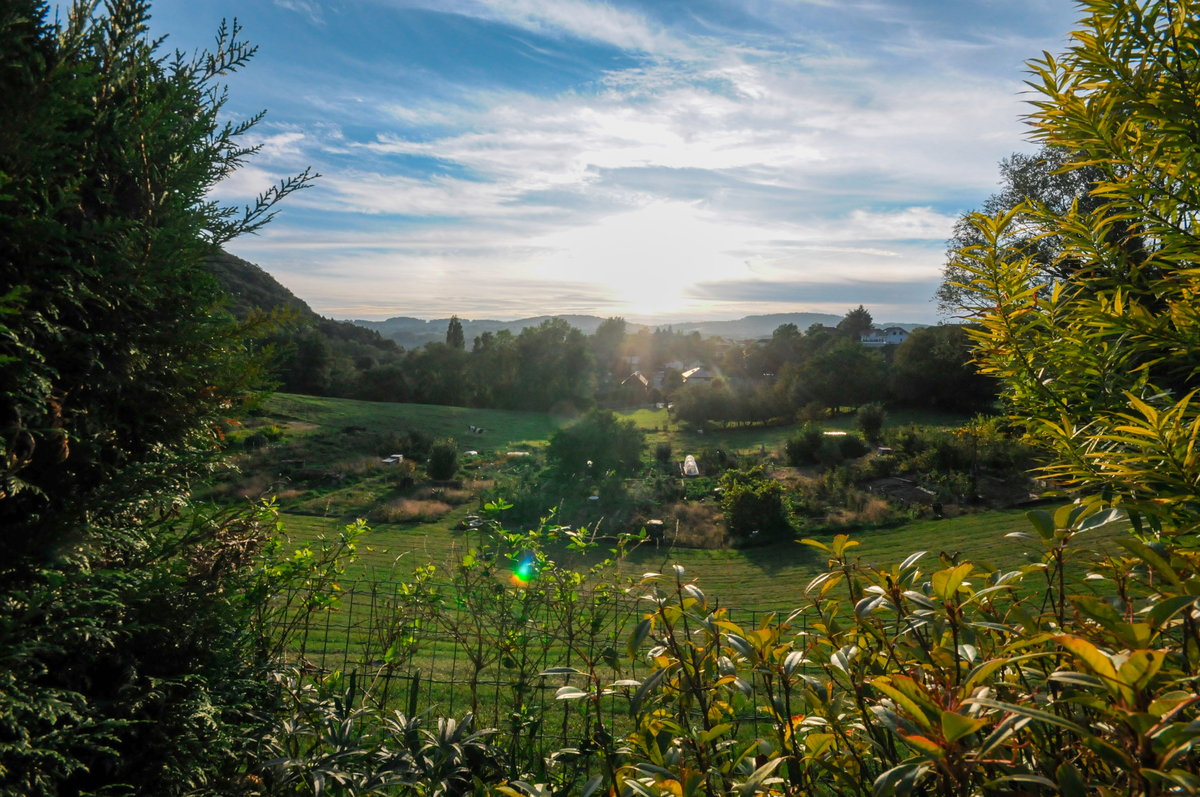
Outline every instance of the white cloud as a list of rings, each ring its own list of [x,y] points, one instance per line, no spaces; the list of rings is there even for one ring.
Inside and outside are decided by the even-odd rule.
[[[666,312],[702,314],[716,299],[698,296],[689,286],[759,280],[783,283],[930,280],[936,277],[959,204],[987,194],[995,180],[995,162],[1022,145],[1018,77],[973,70],[970,55],[979,45],[945,48],[967,54],[956,60],[917,35],[894,44],[910,68],[899,69],[868,48],[763,48],[684,35],[637,11],[584,0],[417,0],[417,4],[506,22],[527,30],[606,42],[636,54],[639,65],[551,95],[465,85],[399,105],[392,94],[373,104],[370,90],[354,87],[356,107],[343,96],[321,97],[322,127],[281,127],[262,137],[262,159],[218,187],[219,197],[251,197],[279,177],[271,171],[314,160],[326,177],[291,202],[323,220],[314,227],[280,224],[246,247],[295,269],[285,283],[328,311],[373,307],[370,315],[472,313],[511,316],[517,304],[537,312],[608,308],[638,315]],[[762,298],[742,300],[741,314],[790,305]],[[374,140],[342,138],[337,124],[377,130]],[[296,12],[320,15],[320,5],[300,0],[275,0]]]
[[[417,0],[416,4],[441,12],[448,11],[501,22],[539,34],[560,35],[565,34],[581,39],[605,43],[626,50],[678,58],[689,57],[695,50],[684,38],[673,35],[669,30],[638,11],[619,8],[609,3],[584,0]]]
[[[322,6],[313,0],[273,0],[276,6],[298,13],[308,18],[313,24],[320,25],[324,25],[324,18]]]
[[[956,217],[938,213],[929,207],[912,207],[897,212],[877,213],[864,210],[856,210],[852,213],[850,223],[862,239],[894,240],[899,239],[931,239],[943,241],[950,237]]]

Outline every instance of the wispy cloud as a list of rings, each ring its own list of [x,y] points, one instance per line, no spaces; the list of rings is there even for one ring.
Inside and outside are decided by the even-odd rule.
[[[233,246],[282,274],[284,281],[326,312],[366,315],[471,313],[510,316],[516,311],[617,310],[635,314],[731,315],[849,301],[847,290],[909,308],[899,316],[928,320],[944,243],[959,212],[977,204],[993,189],[996,160],[1022,147],[1020,60],[1057,41],[1064,23],[1031,0],[1017,0],[1009,13],[987,3],[896,0],[831,4],[814,0],[695,2],[686,7],[633,0],[374,0],[369,4],[324,7],[313,0],[278,0],[281,46],[270,51],[283,62],[266,74],[275,126],[264,130],[260,158],[216,191],[224,199],[243,199],[310,162],[327,176],[259,237]],[[323,26],[302,43],[288,40],[310,23]]]
[[[324,15],[322,6],[314,0],[274,0],[274,4],[281,8],[301,14],[314,24],[321,25],[324,23]]]

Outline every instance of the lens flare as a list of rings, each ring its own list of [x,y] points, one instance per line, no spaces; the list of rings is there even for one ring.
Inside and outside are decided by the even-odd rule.
[[[513,579],[517,584],[524,585],[530,583],[536,575],[536,568],[534,558],[531,553],[525,553],[517,561],[514,566],[513,575]]]

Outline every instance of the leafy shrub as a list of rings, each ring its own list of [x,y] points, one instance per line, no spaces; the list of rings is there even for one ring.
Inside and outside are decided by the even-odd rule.
[[[388,456],[398,453],[402,454],[408,459],[423,462],[429,455],[435,441],[434,436],[417,428],[401,433],[394,433],[389,435],[383,446],[383,450],[376,452],[383,456]]]
[[[797,418],[801,421],[810,424],[819,422],[828,418],[830,414],[828,408],[823,404],[817,401],[810,401],[803,406],[797,413]]]
[[[732,465],[732,459],[729,453],[723,449],[717,449],[709,446],[700,450],[695,456],[698,467],[702,475],[710,475],[715,476],[720,474]]]
[[[685,480],[686,500],[693,501],[710,496],[718,485],[718,479],[710,476],[702,476]]]
[[[659,441],[655,447],[655,458],[662,463],[668,463],[671,459],[673,451],[670,441]]]
[[[736,470],[727,471],[719,480],[722,491],[721,503],[728,529],[735,537],[746,539],[757,534],[759,539],[772,539],[790,530],[783,500],[783,487],[776,480],[766,478],[761,466],[746,471]]]
[[[329,683],[312,684],[293,673],[279,679],[288,706],[279,723],[266,738],[267,764],[263,772],[276,788],[274,794],[291,795],[335,793],[451,797],[475,793],[476,784],[497,783],[505,771],[503,753],[489,742],[495,729],[475,730],[470,712],[461,721],[442,719],[431,721],[410,709],[409,715],[398,711],[386,718],[373,704],[375,697],[368,691],[357,689],[356,678],[332,678]],[[339,785],[336,790],[329,790],[330,783]]]
[[[600,476],[610,470],[622,475],[630,475],[640,470],[642,453],[645,446],[645,436],[633,420],[620,420],[610,411],[595,410],[573,425],[557,430],[551,437],[547,453],[548,458],[563,476],[593,474]]]
[[[923,552],[886,566],[867,565],[851,554],[856,542],[841,534],[828,543],[805,540],[829,561],[829,570],[808,583],[805,604],[782,620],[741,627],[676,566],[671,574],[649,573],[641,581],[650,610],[630,634],[628,650],[636,658],[651,646],[653,671],[639,685],[621,681],[608,688],[627,697],[635,725],[627,755],[600,781],[637,779],[647,794],[690,779],[709,793],[877,797],[1003,793],[1041,793],[1150,795],[1191,793],[1200,761],[1194,742],[1200,735],[1200,696],[1194,684],[1200,656],[1193,612],[1200,572],[1191,549],[1125,540],[1126,555],[1093,561],[1092,568],[1109,588],[1106,597],[1070,596],[1062,581],[1074,551],[1073,541],[1118,516],[1079,504],[1030,514],[1032,533],[1023,536],[1042,552],[1039,566],[1006,572],[944,556],[922,570]],[[748,745],[744,710],[764,705],[765,729]],[[1024,580],[1035,580],[1044,589],[1030,596]]]
[[[828,468],[834,468],[842,464],[845,458],[843,454],[838,436],[833,436],[823,436],[822,444],[818,452],[818,459],[821,464]]]
[[[870,449],[860,436],[853,434],[847,434],[836,438],[839,451],[844,459],[856,459],[868,453]]]
[[[441,481],[452,479],[458,470],[458,450],[456,441],[452,439],[442,439],[436,441],[430,448],[426,470],[431,479]]]
[[[819,454],[824,440],[823,429],[811,423],[806,423],[799,431],[785,442],[785,454],[788,464],[794,466],[800,466],[816,464],[819,460]]]
[[[855,421],[856,425],[868,442],[874,443],[880,440],[883,428],[886,421],[886,413],[882,403],[875,402],[863,406],[858,409]]]
[[[647,484],[654,501],[658,503],[669,503],[683,499],[686,495],[687,487],[678,477],[657,473],[647,480]]]

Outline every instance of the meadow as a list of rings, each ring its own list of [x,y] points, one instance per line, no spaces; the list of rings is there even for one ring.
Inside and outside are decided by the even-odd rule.
[[[462,528],[462,521],[481,512],[480,500],[468,500],[449,507],[435,520],[398,523],[368,521],[369,529],[358,542],[357,558],[338,579],[339,609],[317,616],[303,636],[302,661],[329,671],[357,671],[376,679],[382,700],[394,706],[408,703],[449,715],[474,707],[486,723],[504,728],[507,713],[523,703],[536,703],[536,714],[555,726],[564,740],[585,720],[569,705],[552,699],[560,681],[528,676],[569,659],[552,621],[536,615],[509,629],[484,628],[490,622],[503,626],[514,618],[499,608],[491,620],[466,619],[479,639],[516,634],[526,660],[521,675],[497,659],[476,668],[464,654],[463,640],[454,641],[438,623],[403,619],[396,597],[418,568],[437,567],[430,583],[446,585],[454,567],[477,541],[476,533]],[[504,453],[515,449],[537,451],[567,419],[542,414],[275,395],[250,425],[276,424],[285,430],[283,442],[270,456],[294,456],[300,451],[311,463],[334,464],[345,455],[344,428],[363,427],[369,435],[416,429],[457,439],[461,450],[474,449],[485,455],[467,467],[480,468],[475,487],[525,464],[524,458],[506,459]],[[728,608],[738,621],[755,625],[774,611],[779,618],[805,603],[804,587],[828,567],[824,555],[794,539],[745,548],[703,549],[673,544],[670,528],[662,540],[642,542],[621,562],[614,575],[622,584],[632,584],[646,572],[663,572],[678,564],[717,605]],[[1039,560],[1029,543],[1006,535],[1030,530],[1024,509],[1008,509],[852,531],[856,556],[864,563],[890,567],[917,551],[926,551],[926,570],[937,569],[940,555],[1010,571]],[[369,512],[391,488],[384,476],[368,474],[351,484],[318,489],[281,501],[281,519],[290,547],[335,539],[344,526]],[[638,409],[621,413],[646,431],[649,445],[665,439],[681,454],[700,445],[745,453],[777,449],[793,427],[742,427],[696,434],[671,423],[665,410]],[[380,668],[385,646],[381,632],[408,624],[412,647],[403,661]],[[630,597],[618,614],[606,620],[607,643],[619,648],[627,623],[641,611]],[[952,427],[963,419],[923,413],[893,413],[890,424]],[[605,543],[598,553],[581,559],[558,544],[547,551],[560,565],[589,566],[608,553]],[[1122,530],[1112,526],[1089,533],[1088,551],[1101,553]],[[464,604],[452,600],[437,611],[463,624]],[[1029,576],[1020,592],[1033,596],[1043,585],[1035,572]],[[623,727],[617,702],[609,700],[613,713],[607,719],[614,731]],[[844,416],[825,422],[830,429],[850,429],[853,418]],[[1085,567],[1075,566],[1070,579],[1084,592]],[[488,429],[483,435],[462,434],[471,425]],[[519,526],[500,512],[498,520],[514,531]],[[636,662],[632,672],[607,672],[614,679],[636,675]],[[748,723],[757,722],[757,708],[746,715]],[[827,543],[833,532],[816,536]]]
[[[265,405],[268,418],[299,421],[296,434],[301,439],[356,426],[379,432],[416,428],[458,439],[461,450],[471,446],[483,453],[501,453],[518,448],[535,450],[569,419],[538,413],[409,404],[379,403],[278,394]],[[671,546],[669,529],[663,542],[643,544],[629,556],[625,568],[630,575],[680,564],[726,606],[759,610],[791,608],[800,600],[804,585],[823,570],[826,563],[810,548],[792,540],[738,549],[711,550]],[[932,557],[942,553],[1010,569],[1030,562],[1028,545],[1004,535],[1029,529],[1023,509],[976,513],[936,520],[919,520],[889,528],[868,528],[850,533],[861,545],[856,550],[864,562],[892,564],[916,551],[927,550]],[[358,560],[347,575],[351,581],[392,581],[405,579],[418,565],[443,565],[470,543],[458,527],[464,518],[479,511],[478,501],[461,503],[433,522],[373,523]],[[647,431],[649,443],[667,439],[681,454],[694,445],[720,446],[736,451],[774,450],[795,427],[747,427],[710,431],[703,435],[681,430],[663,409],[639,409],[619,413]],[[372,497],[362,485],[322,491],[320,499],[282,506],[286,531],[295,544],[335,534],[340,527],[367,513],[354,510]],[[889,414],[889,425],[951,427],[964,420],[955,416],[903,411]],[[824,422],[831,429],[851,429],[854,417],[844,415]],[[1095,533],[1098,546],[1119,532],[1108,530]],[[469,435],[468,425],[487,428],[483,435]]]

